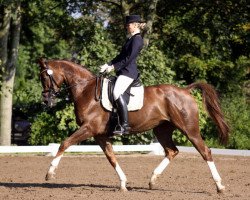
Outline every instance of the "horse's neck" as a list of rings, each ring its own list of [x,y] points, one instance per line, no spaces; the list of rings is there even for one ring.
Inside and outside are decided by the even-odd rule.
[[[83,91],[90,80],[94,79],[95,77],[93,74],[86,69],[84,68],[80,68],[77,66],[71,66],[73,67],[68,67],[63,69],[64,73],[65,81],[71,92],[74,97],[73,98],[79,95],[79,93]]]
[[[69,86],[74,85],[72,84],[77,84],[79,82],[83,82],[88,80],[95,76],[85,68],[80,68],[79,66],[75,66],[73,65],[69,67],[65,67],[62,69],[64,74],[65,80],[65,81],[68,85]]]

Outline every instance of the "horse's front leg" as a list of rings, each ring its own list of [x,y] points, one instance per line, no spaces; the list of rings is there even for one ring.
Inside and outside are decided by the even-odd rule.
[[[63,154],[67,148],[74,144],[76,144],[93,136],[93,134],[90,130],[89,132],[88,126],[85,125],[84,127],[84,125],[82,126],[68,138],[62,142],[60,146],[56,155],[50,164],[50,166],[46,175],[45,180],[55,179],[55,171],[56,170],[63,155]]]
[[[100,136],[96,136],[95,139],[99,144],[106,156],[110,163],[116,171],[119,177],[120,181],[120,190],[123,191],[127,191],[126,184],[127,180],[126,176],[121,168],[118,163],[116,159],[110,139],[105,135],[98,135]]]

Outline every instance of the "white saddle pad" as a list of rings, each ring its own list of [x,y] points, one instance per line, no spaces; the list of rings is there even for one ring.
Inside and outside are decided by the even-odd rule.
[[[132,87],[130,91],[131,94],[128,106],[128,111],[133,111],[141,109],[143,105],[144,93],[144,87],[142,86],[138,87]],[[103,107],[111,112],[113,107],[110,101],[109,102],[108,93],[108,85],[109,79],[105,78],[104,78],[103,82],[102,93],[102,97],[101,102]]]

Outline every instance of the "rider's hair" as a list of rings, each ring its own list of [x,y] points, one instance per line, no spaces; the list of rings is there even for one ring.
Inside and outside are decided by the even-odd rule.
[[[137,27],[141,30],[144,30],[146,27],[146,23],[136,23]]]

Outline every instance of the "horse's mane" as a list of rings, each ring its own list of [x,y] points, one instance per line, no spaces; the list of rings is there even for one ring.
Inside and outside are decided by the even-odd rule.
[[[82,72],[89,75],[90,76],[95,76],[94,73],[92,73],[88,68],[87,70],[87,66],[82,65],[73,61],[69,59],[52,59],[47,61],[48,63],[52,62],[53,63],[60,63],[60,66],[63,67],[73,69],[74,72],[75,70],[75,74],[76,73]]]

